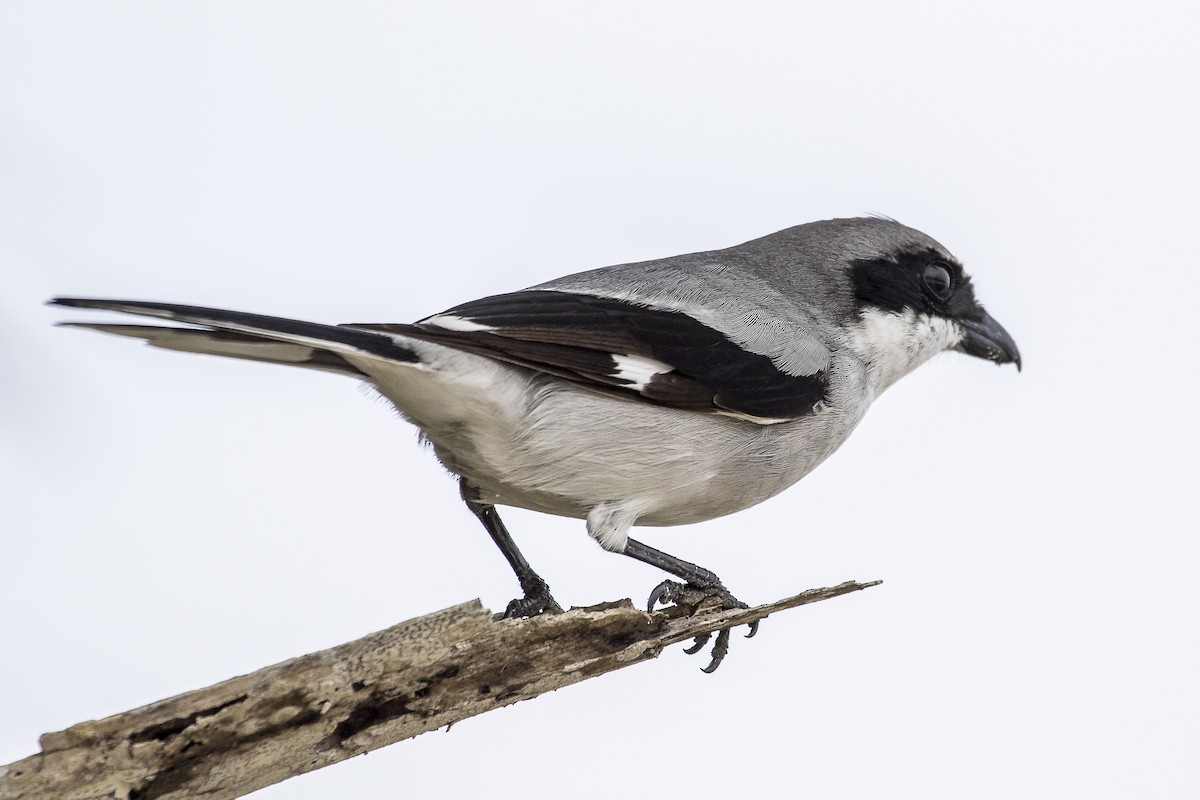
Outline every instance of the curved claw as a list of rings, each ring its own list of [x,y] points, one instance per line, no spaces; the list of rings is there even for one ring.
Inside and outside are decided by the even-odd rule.
[[[651,593],[648,601],[647,610],[649,613],[653,613],[657,604],[661,602],[665,605],[669,600],[669,596],[673,594],[677,589],[678,585],[675,581],[663,580]]]
[[[707,674],[710,674],[718,668],[728,653],[729,649],[729,639],[730,637],[729,628],[719,630],[712,652],[712,659],[707,667],[701,669]]]
[[[705,633],[695,636],[693,646],[685,648],[683,652],[689,655],[693,655],[699,652],[708,642],[711,639],[712,633]]]
[[[743,638],[753,638],[757,633],[759,629],[759,624],[760,620],[756,620],[748,624],[749,629],[749,633]]]

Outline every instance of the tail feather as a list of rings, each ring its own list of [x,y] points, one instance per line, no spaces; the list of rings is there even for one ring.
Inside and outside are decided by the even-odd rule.
[[[85,329],[140,339],[152,346],[177,351],[212,355],[323,370],[365,378],[365,374],[335,352],[306,345],[294,344],[247,334],[209,329],[119,324],[63,322],[58,326]]]
[[[155,347],[329,370],[360,376],[364,374],[343,358],[341,354],[358,353],[400,362],[419,362],[418,356],[390,335],[359,329],[206,307],[149,302],[62,297],[51,300],[51,304],[69,307],[108,310],[158,318],[203,327],[191,328],[165,326],[80,323],[62,323],[67,326],[85,328],[142,339]]]

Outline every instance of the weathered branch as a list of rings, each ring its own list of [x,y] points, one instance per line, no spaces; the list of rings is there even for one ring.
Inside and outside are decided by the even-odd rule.
[[[352,642],[98,721],[85,722],[41,738],[42,752],[0,769],[0,800],[150,800],[200,797],[225,800],[455,722],[657,656],[663,648],[721,628],[749,623],[781,610],[838,596],[878,584],[847,582],[834,587],[814,589],[766,606],[687,615],[672,610],[648,615],[625,601],[523,620],[496,622],[477,600],[417,618]]]

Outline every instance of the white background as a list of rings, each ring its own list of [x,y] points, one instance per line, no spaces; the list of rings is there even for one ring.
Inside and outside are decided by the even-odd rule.
[[[256,797],[727,797],[1197,797],[1200,744],[1196,484],[1197,120],[1198,22],[1194,4],[941,4],[741,3],[6,3],[0,7],[0,542],[0,764],[34,753],[38,735],[311,652],[476,596],[498,609],[515,594],[515,580],[440,468],[387,406],[342,377],[156,351],[119,339],[51,327],[56,320],[99,317],[40,306],[55,293],[208,304],[327,322],[408,321],[475,297],[515,289],[579,269],[730,245],[808,220],[879,211],[934,235],[968,264],[982,299],[1022,346],[1026,372],[946,354],[891,389],[837,456],[791,491],[748,512],[694,527],[642,531],[648,542],[712,568],[752,604],[852,578],[886,580],[880,588],[773,617],[711,677],[681,652],[266,789]],[[507,511],[520,544],[565,604],[644,596],[661,575],[596,548],[577,521]]]

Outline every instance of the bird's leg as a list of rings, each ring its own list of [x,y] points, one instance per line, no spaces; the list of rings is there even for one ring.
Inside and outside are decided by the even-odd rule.
[[[728,590],[714,573],[697,565],[670,555],[630,538],[624,550],[624,554],[684,579],[685,583],[669,580],[662,581],[651,593],[647,610],[652,612],[658,603],[688,606],[695,612],[704,600],[711,597],[717,599],[724,609],[747,608],[746,604],[740,601]],[[719,631],[713,648],[711,663],[702,670],[710,674],[719,666],[729,650],[730,629],[726,628]],[[689,655],[698,652],[709,642],[711,634],[704,634],[696,637],[693,645],[685,650]],[[754,636],[758,629],[758,621],[750,623],[750,632],[746,638]]]
[[[562,612],[561,608],[551,595],[548,584],[532,568],[518,548],[493,505],[478,500],[478,491],[464,478],[460,478],[460,493],[467,506],[483,525],[512,568],[524,593],[524,597],[512,600],[502,614],[497,614],[496,619],[518,618],[535,616],[545,612]]]

